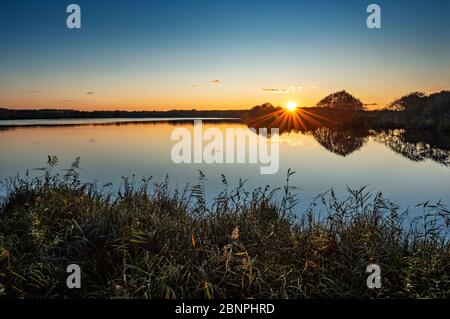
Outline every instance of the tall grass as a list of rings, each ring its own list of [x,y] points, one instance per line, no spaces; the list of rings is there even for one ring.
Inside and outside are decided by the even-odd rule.
[[[167,178],[163,183],[152,183],[151,178],[138,182],[125,178],[120,191],[115,194],[91,184],[81,184],[78,172],[79,160],[61,175],[53,172],[58,160],[49,156],[48,167],[42,169],[43,175],[34,179],[28,176],[11,178],[7,181],[8,193],[0,205],[0,294],[5,298],[388,298],[448,298],[450,291],[450,253],[448,237],[449,212],[444,206],[425,203],[415,209],[423,209],[422,218],[409,219],[408,214],[379,194],[371,194],[364,189],[350,190],[347,199],[339,201],[333,191],[318,196],[307,211],[298,218],[294,213],[297,198],[288,181],[293,172],[288,172],[286,187],[281,189],[259,188],[249,192],[241,181],[237,188],[230,189],[226,177],[222,177],[224,189],[211,204],[205,200],[205,177],[201,172],[197,184],[178,191],[169,191]],[[379,264],[382,271],[382,289],[367,289],[365,267],[373,263]],[[70,290],[66,286],[66,267],[74,262],[82,268],[82,288]],[[279,193],[283,200],[274,200]],[[326,210],[321,218],[317,212]]]

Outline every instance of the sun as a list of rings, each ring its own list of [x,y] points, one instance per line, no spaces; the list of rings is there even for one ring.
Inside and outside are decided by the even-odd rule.
[[[291,101],[287,103],[285,107],[288,111],[294,112],[297,108],[297,103]]]

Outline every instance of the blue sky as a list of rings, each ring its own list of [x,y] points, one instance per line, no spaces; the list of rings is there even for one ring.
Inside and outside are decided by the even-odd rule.
[[[450,27],[448,20],[450,1],[290,1],[214,1],[210,0],[170,1],[117,0],[31,1],[16,0],[1,4],[0,19],[0,107],[26,108],[47,107],[90,109],[118,108],[129,109],[204,108],[242,108],[265,102],[281,104],[291,99],[305,106],[312,105],[322,96],[339,89],[347,89],[368,103],[384,104],[393,98],[412,90],[430,90],[450,87]],[[382,8],[382,30],[369,30],[366,26],[366,6],[374,2]],[[71,3],[79,4],[82,11],[82,30],[69,30],[66,26],[66,6]]]

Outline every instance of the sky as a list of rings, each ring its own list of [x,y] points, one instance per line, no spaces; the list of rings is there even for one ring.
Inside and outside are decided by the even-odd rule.
[[[266,102],[281,106],[293,100],[300,106],[312,106],[329,93],[345,89],[373,108],[382,107],[398,97],[413,91],[432,92],[450,88],[450,0],[385,0],[311,1],[291,0],[188,0],[134,1],[116,0],[17,0],[0,3],[0,107],[19,109],[49,108],[91,110],[239,109],[244,109]],[[381,29],[370,29],[366,27],[367,5],[375,3],[381,7]],[[68,29],[66,8],[71,2],[81,6],[81,29]]]

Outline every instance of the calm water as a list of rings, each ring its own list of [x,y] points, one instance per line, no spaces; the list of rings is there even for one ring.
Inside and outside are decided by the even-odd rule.
[[[82,179],[87,182],[98,181],[99,185],[111,182],[119,186],[122,176],[151,176],[160,181],[169,173],[170,185],[182,187],[197,180],[199,169],[207,176],[207,197],[212,198],[222,189],[220,173],[226,175],[231,185],[236,185],[240,178],[247,178],[248,189],[264,185],[282,186],[288,169],[296,170],[291,183],[299,188],[301,207],[306,207],[314,196],[333,188],[341,195],[345,195],[346,186],[358,188],[367,184],[372,191],[381,191],[390,199],[406,207],[428,200],[433,201],[443,200],[446,204],[450,204],[450,136],[444,134],[404,131],[366,132],[338,132],[322,129],[312,132],[293,132],[281,134],[280,155],[280,168],[278,173],[273,175],[259,175],[260,164],[174,164],[171,159],[171,150],[175,142],[169,138],[176,127],[185,127],[192,131],[193,122],[177,121],[173,122],[153,121],[134,123],[108,123],[114,120],[82,121],[31,121],[11,122],[3,121],[0,127],[0,179],[31,169],[45,166],[47,155],[57,155],[60,160],[59,169],[67,168],[76,157],[81,156]],[[230,127],[248,128],[240,123],[204,123],[204,128],[217,127],[223,131]],[[24,124],[28,126],[6,127],[11,125]],[[29,126],[36,123],[46,124],[41,126]]]

